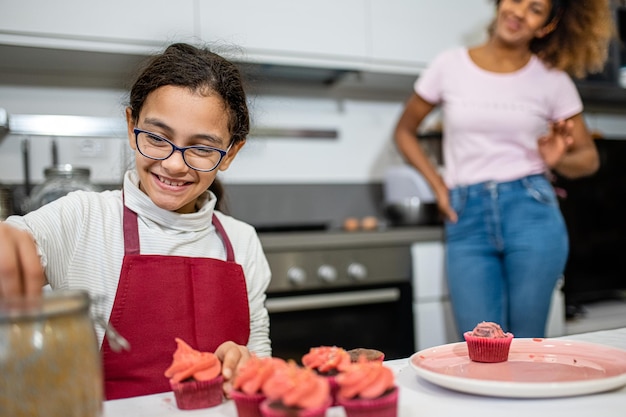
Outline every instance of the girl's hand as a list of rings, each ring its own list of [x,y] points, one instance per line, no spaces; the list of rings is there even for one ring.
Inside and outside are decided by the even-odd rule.
[[[538,150],[540,155],[548,167],[552,169],[557,166],[574,141],[573,134],[574,123],[570,120],[562,120],[550,124],[549,132],[538,139]]]
[[[227,397],[232,389],[232,382],[238,368],[246,362],[251,356],[249,351],[246,346],[239,345],[231,341],[223,342],[216,350],[214,354],[218,357],[222,364],[222,374],[224,381],[223,390]]]
[[[0,222],[0,298],[12,296],[25,295],[38,295],[42,293],[42,288],[46,281],[44,273],[34,240],[31,235],[27,232],[8,225],[8,224]]]

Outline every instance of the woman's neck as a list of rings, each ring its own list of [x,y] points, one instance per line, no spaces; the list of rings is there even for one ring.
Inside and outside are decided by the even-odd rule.
[[[528,48],[508,47],[499,44],[492,38],[487,43],[470,49],[469,54],[473,62],[481,68],[491,72],[502,73],[507,73],[519,70],[527,65],[532,56],[532,52]]]

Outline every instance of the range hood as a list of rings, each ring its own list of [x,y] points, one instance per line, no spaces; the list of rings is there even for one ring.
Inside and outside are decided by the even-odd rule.
[[[137,69],[148,55],[136,51],[116,52],[90,51],[9,45],[0,45],[0,85],[24,85],[66,87],[112,88],[126,90]],[[341,63],[323,66],[302,66],[266,63],[238,62],[250,94],[316,95],[325,97],[387,99],[404,101],[413,92],[413,84],[422,69],[418,68],[411,74],[395,72],[384,68],[360,69],[341,67]],[[613,112],[626,110],[626,90],[616,82],[584,80],[576,83],[587,109]],[[0,135],[3,122],[0,118]]]
[[[241,63],[239,66],[242,72],[247,79],[252,82],[279,84],[291,84],[296,83],[312,86],[332,86],[339,82],[350,74],[357,73],[353,70],[326,68],[318,68],[294,66],[257,63]]]
[[[147,59],[148,55],[137,52],[117,52],[91,51],[8,45],[0,45],[0,85],[32,85],[36,86],[110,88],[126,90],[140,65]],[[410,93],[418,70],[413,74],[394,74],[379,70],[369,71],[351,68],[347,64],[342,68],[340,63],[323,66],[289,65],[258,62],[239,62],[232,58],[238,64],[247,83],[248,92],[265,92],[319,94],[371,95],[375,97],[389,95],[405,99]]]

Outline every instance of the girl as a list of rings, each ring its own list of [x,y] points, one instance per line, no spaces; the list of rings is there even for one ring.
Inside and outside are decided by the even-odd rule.
[[[174,337],[180,337],[199,350],[215,352],[222,362],[224,380],[229,384],[237,365],[247,359],[251,351],[261,356],[270,355],[269,318],[263,302],[271,273],[254,228],[215,209],[219,198],[213,191],[217,173],[227,169],[245,142],[249,129],[249,114],[239,72],[234,65],[214,53],[185,44],[173,44],[149,62],[132,87],[126,114],[129,145],[135,152],[135,169],[125,173],[122,190],[101,192],[74,192],[24,216],[12,216],[0,225],[0,295],[39,294],[43,285],[50,284],[53,289],[82,289],[105,301],[93,307],[94,313],[104,317],[130,342],[131,350],[114,353],[98,328],[98,335],[102,348],[107,400],[169,391],[169,383],[163,374],[176,347]]]

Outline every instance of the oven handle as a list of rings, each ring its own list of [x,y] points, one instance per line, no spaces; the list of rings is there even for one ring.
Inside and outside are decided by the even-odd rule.
[[[275,313],[319,309],[357,305],[394,302],[400,300],[400,290],[394,287],[381,289],[336,293],[331,293],[315,295],[309,295],[295,296],[280,298],[268,298],[266,301],[266,307],[269,313]]]

